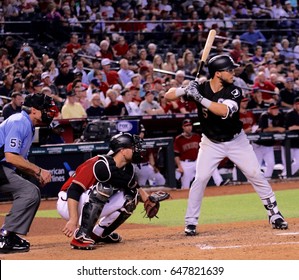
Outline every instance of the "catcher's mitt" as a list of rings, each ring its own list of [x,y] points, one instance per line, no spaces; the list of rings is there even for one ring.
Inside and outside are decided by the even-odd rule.
[[[160,201],[162,201],[168,199],[170,196],[170,194],[166,192],[162,191],[156,191],[158,192],[154,192],[148,196],[148,197],[144,203],[145,217],[150,218],[150,219],[156,217],[160,207]]]

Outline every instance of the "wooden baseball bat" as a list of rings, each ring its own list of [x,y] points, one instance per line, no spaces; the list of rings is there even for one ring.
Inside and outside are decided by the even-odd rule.
[[[202,54],[201,58],[199,62],[199,65],[198,70],[196,76],[196,81],[198,81],[201,72],[208,57],[210,52],[216,35],[216,31],[215,29],[211,29],[209,32],[204,48]]]

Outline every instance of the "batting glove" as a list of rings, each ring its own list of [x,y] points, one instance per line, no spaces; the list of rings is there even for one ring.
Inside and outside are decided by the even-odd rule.
[[[192,100],[196,101],[200,103],[201,103],[203,97],[199,92],[198,87],[199,85],[197,81],[190,81],[188,86],[185,88],[186,96]]]

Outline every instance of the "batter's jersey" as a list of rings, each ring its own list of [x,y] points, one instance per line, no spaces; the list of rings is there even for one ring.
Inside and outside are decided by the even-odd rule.
[[[242,123],[239,118],[240,103],[242,99],[242,93],[241,89],[233,84],[226,86],[218,92],[214,93],[211,88],[209,80],[199,85],[197,89],[204,97],[214,102],[221,103],[226,100],[233,100],[236,104],[233,109],[233,113],[232,111],[227,118],[223,118],[220,116],[216,115],[200,104],[201,103],[196,102],[198,110],[198,116],[201,126],[203,134],[208,137],[211,141],[218,142],[224,142],[229,141],[234,138],[235,135],[241,132],[242,128]]]
[[[190,137],[187,137],[183,134],[178,135],[175,139],[174,142],[174,152],[179,155],[180,160],[184,161],[186,160],[195,161],[197,157],[199,146],[200,140],[201,142],[201,138],[200,134],[192,133]]]
[[[29,116],[24,110],[20,113],[14,114],[0,124],[0,160],[5,161],[4,153],[7,152],[17,154],[27,159],[28,153],[33,141],[35,129]]]

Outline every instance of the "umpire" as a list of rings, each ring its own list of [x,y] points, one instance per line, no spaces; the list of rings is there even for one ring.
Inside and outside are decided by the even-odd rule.
[[[34,176],[42,186],[51,181],[51,173],[47,170],[43,169],[27,160],[27,156],[33,140],[35,130],[35,126],[42,124],[50,124],[54,116],[55,112],[53,109],[53,100],[49,96],[42,94],[30,94],[26,96],[21,113],[14,114],[0,124],[0,194],[7,194],[12,195],[13,201],[12,208],[6,216],[4,224],[0,231],[0,253],[6,253],[27,252],[30,248],[30,243],[16,234],[27,235],[40,203],[40,191],[38,187],[18,174],[17,172],[21,172],[27,175]]]

